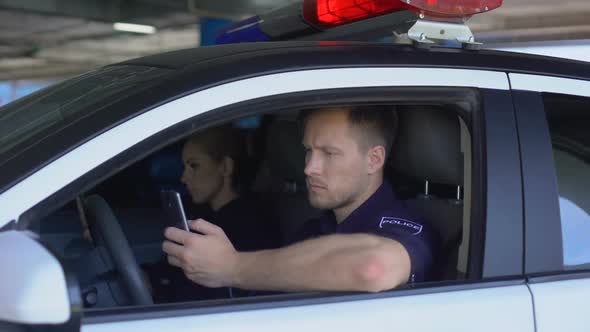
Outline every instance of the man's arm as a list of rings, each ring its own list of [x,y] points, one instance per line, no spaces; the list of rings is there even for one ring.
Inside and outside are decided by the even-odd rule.
[[[396,287],[406,282],[410,273],[410,260],[406,251],[399,242],[382,237],[366,234],[341,234],[321,237],[305,241],[280,249],[246,253],[241,253],[235,282],[237,287],[248,289],[256,289],[294,291],[323,290],[346,291],[365,291],[376,292]]]
[[[410,272],[410,258],[404,247],[397,241],[382,237],[366,234],[346,234],[325,236],[305,241],[280,249],[251,252],[236,252],[221,228],[202,220],[191,223],[191,228],[202,234],[189,233],[169,227],[165,234],[169,240],[184,244],[183,246],[167,241],[163,244],[163,249],[168,255],[170,264],[181,267],[189,278],[195,282],[210,287],[228,286],[256,290],[299,291],[318,290],[359,291],[375,292],[393,288],[407,282]]]

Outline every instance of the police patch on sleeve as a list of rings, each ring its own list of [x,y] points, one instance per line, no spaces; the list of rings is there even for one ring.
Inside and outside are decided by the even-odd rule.
[[[379,224],[379,228],[386,229],[391,227],[408,232],[412,235],[417,235],[421,233],[423,228],[423,225],[406,219],[393,217],[382,217],[382,218]]]

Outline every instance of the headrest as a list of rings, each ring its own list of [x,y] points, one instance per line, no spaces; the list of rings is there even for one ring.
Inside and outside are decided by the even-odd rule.
[[[396,171],[406,176],[410,176],[435,183],[444,184],[463,185],[463,155],[461,151],[460,126],[458,116],[452,113],[432,106],[405,106],[398,108],[399,123],[397,136],[391,152],[390,165]],[[266,154],[273,190],[296,192],[305,191],[305,182],[304,167],[305,151],[302,145],[302,133],[300,125],[296,118],[285,117],[275,119],[268,128],[267,145]]]
[[[390,165],[396,171],[406,176],[411,176],[423,180],[427,180],[433,183],[459,185],[463,185],[463,155],[461,151],[461,134],[458,116],[450,112],[431,106],[407,106],[398,108],[399,121],[398,132],[391,154]]]
[[[276,118],[268,128],[267,145],[266,155],[271,178],[272,186],[274,190],[293,192],[301,192],[306,190],[304,170],[305,164],[305,150],[302,144],[302,134],[299,122],[294,118]]]

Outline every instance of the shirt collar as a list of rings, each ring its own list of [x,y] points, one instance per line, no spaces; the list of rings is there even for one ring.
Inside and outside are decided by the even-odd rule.
[[[393,189],[390,183],[386,181],[384,181],[375,192],[362,204],[356,209],[341,223],[337,225],[333,211],[326,211],[321,218],[322,224],[327,224],[338,229],[350,229],[360,222],[362,223],[380,217],[384,206],[391,206],[396,199]]]

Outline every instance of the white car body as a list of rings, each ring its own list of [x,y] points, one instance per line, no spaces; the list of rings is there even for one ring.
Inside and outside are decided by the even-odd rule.
[[[142,307],[135,311],[130,307],[101,317],[100,312],[84,317],[77,328],[83,332],[118,331],[302,331],[355,331],[359,330],[374,331],[408,330],[417,331],[586,331],[590,325],[590,318],[584,305],[590,295],[590,279],[587,275],[544,282],[528,283],[526,275],[503,275],[490,272],[494,266],[503,264],[503,257],[494,255],[495,245],[489,241],[502,238],[505,234],[487,234],[487,241],[484,245],[485,260],[494,262],[483,269],[489,276],[477,282],[442,284],[433,284],[426,288],[408,289],[377,294],[351,294],[324,298],[273,300],[272,295],[256,304],[229,303],[225,305],[208,307],[186,305],[175,311],[169,306]],[[508,94],[516,91],[537,93],[548,92],[590,98],[590,78],[569,78],[486,68],[459,68],[445,63],[439,67],[419,66],[408,63],[398,66],[373,66],[349,68],[297,69],[276,73],[238,79],[183,95],[126,120],[75,147],[32,173],[0,194],[0,226],[13,232],[24,232],[8,223],[19,224],[24,214],[92,171],[149,138],[160,134],[176,125],[220,108],[254,100],[311,91],[349,89],[374,89],[384,87],[423,87],[472,88]],[[66,280],[56,269],[59,265],[51,254],[43,258],[54,272],[42,272],[52,276],[45,286],[54,290],[56,300],[64,300],[63,286],[52,280]],[[487,212],[487,225],[505,223],[504,212],[494,209],[508,202],[489,200]],[[62,306],[55,306],[43,313],[45,321],[57,322],[72,313]],[[2,298],[0,311],[4,311],[13,303],[27,303],[30,293],[17,294],[11,299]],[[500,197],[505,187],[491,181],[486,184],[489,197]],[[17,246],[7,248],[0,235],[0,248],[6,251],[15,251],[14,255],[27,255]],[[12,259],[0,259],[0,271],[4,275],[9,267],[1,264],[14,264]],[[19,316],[15,321],[36,324],[37,320]],[[497,109],[486,112],[503,113],[512,118],[511,111]],[[488,164],[488,173],[500,172],[500,164],[496,169]],[[12,271],[11,277],[2,281],[18,277],[18,272]],[[494,129],[501,133],[502,128],[490,127],[489,136]]]

